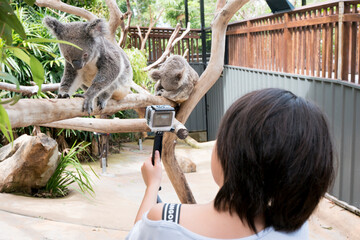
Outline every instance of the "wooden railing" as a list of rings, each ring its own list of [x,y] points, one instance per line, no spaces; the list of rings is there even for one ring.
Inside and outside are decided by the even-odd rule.
[[[230,24],[227,30],[229,65],[276,71],[348,81],[354,83],[359,83],[358,79],[360,68],[360,32],[359,28],[360,18],[360,1],[334,1],[311,6],[303,7],[287,13],[276,14]]]
[[[171,35],[174,30],[173,28],[152,28],[146,43],[146,50],[148,53],[149,58],[148,59],[149,62],[155,62],[162,54],[165,50],[169,39]],[[183,55],[188,48],[187,58],[189,62],[201,62],[201,54],[199,54],[201,51],[199,43],[201,43],[200,39],[201,31],[198,29],[192,29],[182,40],[178,42],[173,51],[174,54]],[[138,29],[135,27],[131,27],[129,31],[129,39],[127,47],[131,47],[140,48],[141,44],[140,38],[138,34]],[[140,31],[144,37],[148,30],[148,27],[140,27]],[[181,29],[178,35],[179,37],[185,29]]]

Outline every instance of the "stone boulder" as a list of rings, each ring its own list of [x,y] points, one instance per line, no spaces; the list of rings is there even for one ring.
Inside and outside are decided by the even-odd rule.
[[[44,187],[54,172],[59,162],[58,146],[55,140],[44,134],[40,134],[36,136],[22,135],[13,142],[13,146],[10,144],[0,148],[0,192],[8,192],[31,193],[32,189],[38,189]]]

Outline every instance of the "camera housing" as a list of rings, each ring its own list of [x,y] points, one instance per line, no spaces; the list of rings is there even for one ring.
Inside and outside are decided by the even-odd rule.
[[[154,132],[166,132],[173,131],[173,127],[175,115],[175,109],[172,107],[168,105],[151,105],[146,108],[146,112],[145,117],[147,124],[153,133]]]

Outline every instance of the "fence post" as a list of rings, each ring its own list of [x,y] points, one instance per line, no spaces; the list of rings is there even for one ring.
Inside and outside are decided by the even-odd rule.
[[[345,4],[342,0],[339,4],[339,38],[338,63],[338,74],[337,78],[343,80],[348,80],[349,68],[349,36],[346,34],[349,34],[350,28],[349,23],[344,22],[344,14],[347,10],[345,8]]]
[[[284,13],[284,40],[283,59],[283,72],[287,72],[287,74],[290,70],[291,61],[289,61],[289,59],[291,60],[292,53],[291,55],[292,48],[291,44],[292,44],[291,38],[291,34],[289,28],[288,30],[287,24],[289,21],[289,15],[288,13]],[[290,59],[289,57],[290,55]]]
[[[252,25],[251,21],[247,21],[247,49],[246,53],[247,61],[247,67],[252,68],[253,68],[253,54],[254,56],[253,49],[253,39],[251,35],[250,29],[252,26]]]

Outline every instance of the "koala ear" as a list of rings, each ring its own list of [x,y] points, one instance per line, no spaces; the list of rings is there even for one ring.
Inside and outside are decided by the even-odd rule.
[[[85,30],[88,35],[94,37],[102,36],[108,34],[108,28],[106,22],[102,19],[97,19],[90,21],[86,27],[86,29]]]
[[[183,70],[181,70],[176,72],[175,73],[175,77],[176,81],[180,81],[183,75]]]
[[[51,31],[54,36],[59,37],[64,29],[64,25],[59,21],[56,19],[52,17],[48,17],[48,16],[43,19],[43,24]]]
[[[161,71],[157,70],[152,70],[149,74],[150,78],[154,80],[155,81],[157,81],[161,79]]]

